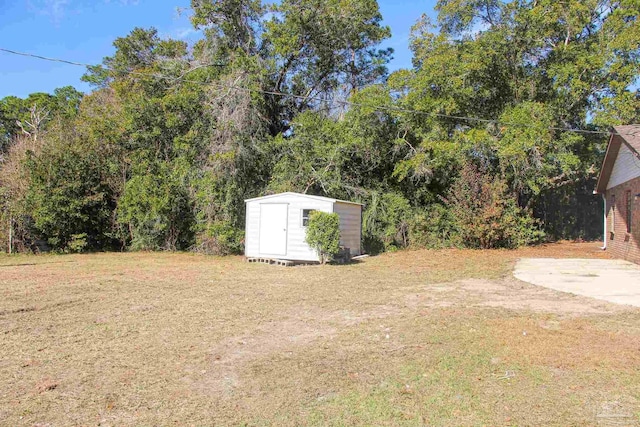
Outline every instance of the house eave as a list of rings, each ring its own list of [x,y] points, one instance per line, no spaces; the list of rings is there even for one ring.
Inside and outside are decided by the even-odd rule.
[[[596,187],[593,194],[604,194],[617,156],[619,151],[620,145],[618,140],[617,142],[617,135],[612,134],[607,145],[607,149],[600,170]]]

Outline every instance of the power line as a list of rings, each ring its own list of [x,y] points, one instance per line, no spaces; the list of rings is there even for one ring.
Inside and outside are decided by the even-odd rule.
[[[517,127],[527,127],[540,129],[539,126],[505,122],[495,119],[488,119],[444,114],[440,113],[423,111],[390,106],[377,106],[349,101],[334,101],[339,104],[364,108],[370,108],[377,112],[381,110],[416,114],[431,116],[455,120],[463,120],[487,123],[501,124],[506,126]],[[280,92],[240,87],[236,86],[229,86],[221,88],[242,90],[259,93],[277,96],[290,97],[305,100],[309,99],[322,101],[323,99],[319,97],[309,97],[301,95],[289,94]],[[598,131],[579,129],[555,127],[545,127],[545,129],[569,132],[573,132],[606,135],[622,135],[613,132],[605,131]]]
[[[28,53],[16,51],[4,48],[0,48],[0,51],[11,54],[20,56],[29,57],[33,58],[53,62],[57,62],[76,66],[91,67],[95,65],[89,64],[72,61],[61,59],[42,56]]]
[[[11,54],[26,57],[52,62],[62,63],[69,65],[85,67],[101,67],[113,71],[117,71],[100,65],[85,63],[50,57],[43,56],[24,52],[17,51],[0,47],[0,51]],[[201,68],[215,66],[223,66],[228,64],[220,62],[221,63],[200,65],[188,70],[175,80],[180,80],[187,74]],[[148,73],[140,72],[130,70],[128,71],[119,71],[122,73],[136,75],[148,76]],[[156,77],[169,78],[166,76],[156,75]]]
[[[450,115],[439,113],[389,106],[377,106],[349,101],[333,101],[339,104],[372,109],[375,111],[389,111],[418,114],[456,120],[463,120],[497,124],[514,127],[526,127],[540,129],[541,127],[533,125],[529,125],[518,123],[513,123],[501,121],[497,119],[486,119],[473,117]],[[254,89],[243,87],[232,85],[234,86],[216,86],[221,89],[232,89],[278,96],[287,97],[305,100],[309,99],[314,100],[323,101],[324,99],[319,97],[290,94],[281,92],[258,89]],[[555,127],[544,127],[544,129],[568,132],[605,135],[616,135],[633,136],[633,134],[621,134],[609,131],[598,131],[582,129]],[[183,80],[183,81],[213,86],[213,84],[195,81]]]
[[[255,89],[234,85],[229,86],[217,85],[212,83],[185,79],[186,75],[195,70],[211,66],[222,66],[226,64],[219,63],[217,64],[202,64],[188,70],[178,77],[171,77],[160,74],[139,72],[130,70],[128,71],[120,71],[111,69],[104,67],[105,69],[120,73],[134,75],[139,75],[147,77],[154,77],[175,82],[179,81],[184,82],[198,84],[221,89],[231,89],[282,97],[287,97],[296,99],[307,100],[325,101],[325,99],[318,96],[307,96],[261,89]],[[339,104],[346,106],[351,106],[363,108],[369,108],[379,112],[388,111],[423,115],[448,119],[455,120],[473,121],[481,123],[486,123],[499,124],[512,127],[526,127],[539,129],[542,127],[518,123],[513,123],[501,121],[497,119],[489,119],[445,114],[391,106],[381,106],[371,105],[349,101],[333,101]],[[42,56],[29,53],[16,51],[0,47],[0,51],[7,53],[46,61],[62,63],[69,65],[87,67],[96,67],[96,65],[56,58]],[[621,134],[609,131],[599,131],[583,129],[555,127],[543,127],[549,130],[587,134],[633,136],[633,134]]]

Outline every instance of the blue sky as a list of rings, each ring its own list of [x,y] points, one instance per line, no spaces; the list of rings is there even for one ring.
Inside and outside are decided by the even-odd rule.
[[[156,27],[161,35],[193,41],[198,38],[189,21],[189,0],[0,0],[0,47],[50,57],[60,58],[83,63],[100,63],[102,58],[113,53],[112,43],[115,38],[126,35],[135,27]],[[0,52],[0,98],[10,95],[24,97],[33,92],[52,92],[55,88],[70,85],[87,92],[90,88],[79,80],[85,69],[79,67],[20,57]],[[391,27],[393,37],[382,46],[393,47],[396,53],[390,66],[392,70],[411,66],[411,56],[408,46],[409,30],[422,13],[433,14],[434,0],[413,0],[407,1],[379,0],[385,24]]]

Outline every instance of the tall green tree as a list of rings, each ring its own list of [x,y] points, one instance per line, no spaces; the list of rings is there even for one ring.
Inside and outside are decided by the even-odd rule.
[[[564,131],[567,127],[601,131],[613,124],[640,121],[638,3],[634,0],[570,0],[558,3],[550,0],[439,0],[437,21],[422,17],[411,30],[412,68],[386,75],[392,51],[383,47],[390,34],[375,0],[285,0],[269,3],[258,0],[192,0],[192,23],[204,36],[192,45],[160,36],[157,30],[137,28],[114,41],[115,52],[98,66],[90,67],[84,79],[95,87],[86,97],[70,87],[21,99],[11,96],[0,101],[0,220],[15,227],[25,249],[42,238],[61,251],[105,248],[188,249],[225,254],[243,250],[244,199],[270,192],[292,190],[364,202],[365,243],[370,250],[388,250],[409,245],[441,246],[446,244],[486,246],[475,237],[488,235],[489,245],[514,246],[537,236],[531,212],[547,221],[543,224],[554,236],[585,236],[586,221],[564,217],[563,203],[586,199],[606,141],[606,135]],[[470,205],[485,200],[477,216],[492,219],[502,238],[455,207]],[[473,171],[482,171],[483,185],[463,185]],[[506,236],[515,223],[524,234]],[[467,191],[456,200],[456,188]],[[469,224],[475,229],[461,230],[460,224]]]
[[[400,180],[410,176],[421,178],[426,185],[443,175],[445,189],[459,170],[469,161],[504,179],[523,206],[535,206],[541,195],[568,185],[579,185],[594,176],[607,137],[595,138],[591,135],[556,130],[570,128],[607,130],[607,125],[637,121],[639,109],[637,83],[640,74],[638,4],[633,1],[555,1],[442,0],[437,3],[438,18],[437,25],[424,16],[413,28],[411,46],[414,53],[414,69],[395,73],[389,83],[399,96],[399,105],[423,112],[403,117],[405,125],[419,142],[397,166],[396,173]],[[459,117],[481,118],[476,120]]]
[[[79,140],[60,139],[51,132],[47,141],[39,155],[29,155],[27,161],[31,181],[26,197],[26,202],[33,224],[36,237],[44,238],[52,249],[64,251],[80,251],[113,248],[115,242],[112,234],[111,219],[115,204],[114,197],[104,177],[108,172],[108,159],[104,158],[96,147]]]
[[[15,96],[9,96],[0,100],[0,153],[8,148],[12,139],[20,135],[33,134],[45,131],[52,121],[72,118],[77,114],[83,93],[70,86],[54,89],[53,94],[41,93],[32,93],[23,99]]]
[[[208,41],[225,54],[238,50],[242,51],[247,56],[253,56],[259,47],[258,35],[260,28],[260,21],[264,12],[264,8],[259,0],[191,0],[191,7],[194,13],[191,19],[193,25],[197,28],[205,30]]]

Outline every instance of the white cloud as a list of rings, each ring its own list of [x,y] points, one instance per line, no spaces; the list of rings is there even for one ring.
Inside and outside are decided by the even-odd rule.
[[[123,5],[137,5],[139,2],[139,0],[104,0],[104,2],[108,4],[111,3],[119,3]]]
[[[47,5],[51,9],[53,18],[56,20],[64,18],[64,13],[66,8],[69,4],[71,0],[46,0]]]
[[[65,16],[67,9],[70,5],[71,0],[28,0],[27,5],[28,9],[42,15],[50,16],[50,18],[56,25],[60,23]]]
[[[27,8],[36,13],[42,15],[49,16],[52,22],[57,26],[70,13],[79,14],[82,8],[90,5],[94,2],[90,0],[27,0]],[[140,0],[102,0],[106,4],[114,3],[129,6],[134,6],[138,4]]]
[[[181,40],[186,39],[190,36],[198,32],[197,30],[192,27],[186,27],[184,28],[180,28],[175,31],[175,36],[176,38]]]

